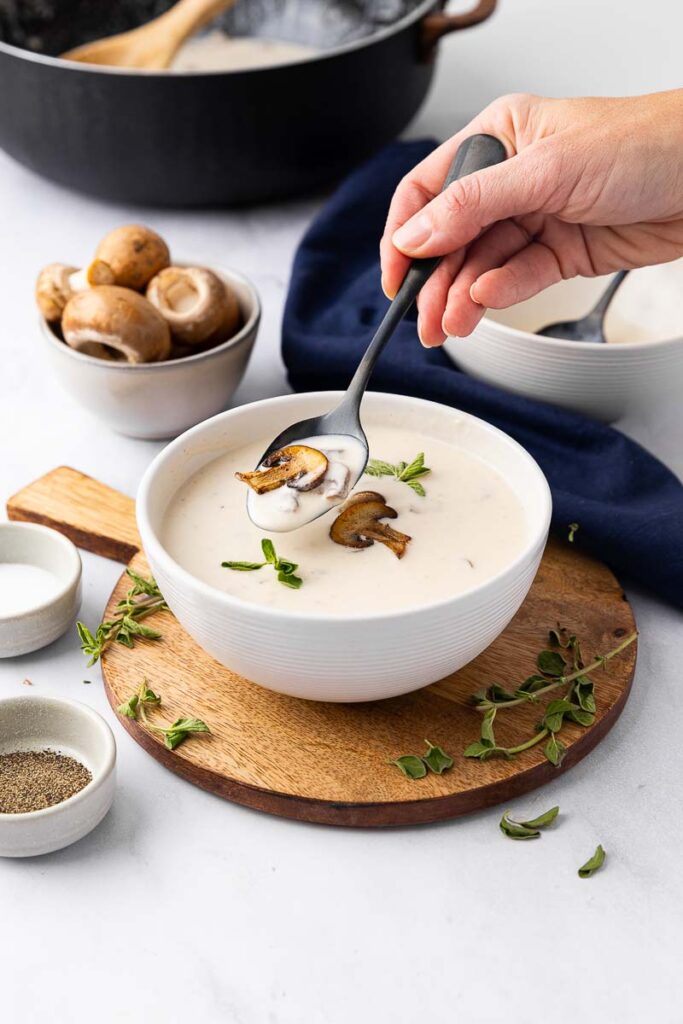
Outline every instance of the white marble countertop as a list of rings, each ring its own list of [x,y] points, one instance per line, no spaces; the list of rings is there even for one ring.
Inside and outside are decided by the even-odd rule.
[[[439,1020],[519,1024],[538,1019],[677,1024],[683,927],[681,776],[683,771],[680,615],[643,594],[631,593],[642,636],[636,680],[627,708],[613,731],[583,763],[518,805],[533,813],[559,802],[563,813],[559,827],[535,844],[509,843],[497,830],[500,808],[434,827],[385,831],[348,831],[292,823],[240,808],[202,792],[164,770],[129,739],[106,704],[97,667],[87,671],[73,634],[37,655],[0,663],[0,696],[23,694],[27,676],[38,693],[75,697],[99,709],[113,726],[119,747],[119,786],[113,809],[95,833],[67,850],[35,860],[0,862],[0,1013],[6,1022],[234,1022],[238,1024],[334,1024]],[[77,262],[106,229],[133,218],[146,220],[169,238],[176,253],[237,266],[257,282],[266,312],[256,351],[238,398],[245,402],[286,388],[279,353],[279,322],[291,257],[316,201],[242,212],[165,212],[115,207],[67,193],[31,175],[0,155],[0,354],[0,500],[55,465],[70,464],[130,494],[159,445],[120,438],[99,427],[58,390],[41,362],[31,295],[36,268],[58,257]],[[678,86],[683,9],[669,0],[624,0],[618,10],[586,0],[503,0],[497,19],[446,44],[434,91],[410,133],[448,133],[493,96],[506,91],[626,93]],[[683,413],[658,409],[652,418],[622,425],[681,474],[683,470]],[[83,618],[96,624],[120,567],[85,554]],[[575,873],[599,841],[610,853],[607,869],[588,882]]]

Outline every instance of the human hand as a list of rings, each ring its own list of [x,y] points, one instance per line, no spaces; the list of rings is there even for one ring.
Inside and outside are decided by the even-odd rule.
[[[440,345],[447,335],[465,337],[473,331],[487,308],[506,308],[561,280],[579,275],[588,277],[670,261],[683,255],[683,89],[636,98],[589,98],[558,100],[518,94],[500,98],[407,174],[394,193],[380,247],[383,289],[390,298],[396,294],[412,257],[445,256],[418,297],[418,333],[424,346]],[[442,184],[457,149],[468,135],[490,133],[505,143],[509,160],[455,182],[441,194]]]

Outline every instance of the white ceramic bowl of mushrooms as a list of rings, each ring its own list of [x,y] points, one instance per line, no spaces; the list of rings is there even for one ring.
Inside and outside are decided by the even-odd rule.
[[[631,412],[651,414],[667,403],[679,401],[683,383],[683,259],[667,264],[633,270],[615,295],[605,321],[606,343],[559,340],[534,333],[550,323],[580,318],[590,310],[609,283],[610,278],[577,278],[561,282],[529,300],[505,310],[489,311],[469,338],[448,338],[444,349],[457,365],[470,375],[514,393],[566,408],[609,423]]]
[[[97,244],[93,259],[82,268],[54,262],[39,272],[35,294],[41,317],[41,331],[53,371],[63,387],[80,404],[119,433],[142,439],[162,439],[171,437],[226,408],[242,378],[255,341],[260,319],[260,302],[254,286],[236,270],[173,262],[166,242],[150,228],[133,224],[114,229]]]

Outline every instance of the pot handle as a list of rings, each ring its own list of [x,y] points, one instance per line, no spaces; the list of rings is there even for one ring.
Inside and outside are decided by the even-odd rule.
[[[458,14],[450,14],[444,11],[440,11],[427,15],[421,23],[421,46],[423,59],[428,60],[433,58],[436,46],[440,38],[450,33],[476,25],[490,17],[496,8],[497,0],[478,0],[476,6],[468,11]]]

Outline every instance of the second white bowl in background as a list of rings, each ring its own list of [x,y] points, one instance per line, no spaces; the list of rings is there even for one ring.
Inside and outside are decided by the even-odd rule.
[[[632,272],[617,293],[606,318],[606,336],[625,339],[604,344],[567,341],[538,336],[535,331],[553,322],[580,318],[590,309],[608,283],[609,278],[576,278],[554,286],[537,296],[507,310],[489,311],[469,338],[448,338],[444,348],[454,362],[471,376],[514,393],[570,409],[609,423],[632,411],[655,411],[661,403],[683,392],[683,300],[683,259],[673,263]]]

